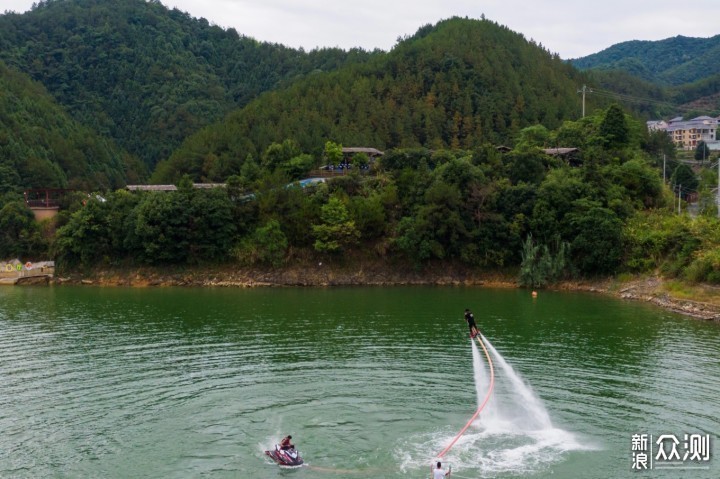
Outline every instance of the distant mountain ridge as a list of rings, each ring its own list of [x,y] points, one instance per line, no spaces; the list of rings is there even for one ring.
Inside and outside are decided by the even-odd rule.
[[[597,53],[569,61],[572,65],[580,69],[622,70],[647,81],[668,86],[676,86],[696,82],[720,73],[720,34],[709,38],[698,38],[678,36],[658,41],[641,41],[637,40],[619,43]]]

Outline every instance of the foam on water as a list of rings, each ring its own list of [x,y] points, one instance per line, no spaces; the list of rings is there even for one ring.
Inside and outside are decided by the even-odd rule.
[[[558,461],[564,452],[589,448],[579,443],[572,433],[553,426],[549,415],[541,400],[484,336],[484,341],[493,359],[495,378],[493,394],[478,418],[445,456],[442,461],[453,466],[453,471],[475,474],[480,473],[485,477],[508,474],[518,474],[540,471]],[[456,432],[441,431],[414,438],[413,444],[404,444],[401,469],[406,471],[417,467],[415,454],[408,451],[441,451]],[[490,375],[486,359],[474,341],[472,347],[474,375],[478,406],[485,400],[490,383]]]

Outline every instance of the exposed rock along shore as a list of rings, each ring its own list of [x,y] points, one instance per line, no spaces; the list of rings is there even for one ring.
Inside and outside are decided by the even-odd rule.
[[[404,267],[395,268],[376,264],[348,267],[325,265],[321,262],[300,267],[266,270],[223,266],[214,268],[185,268],[170,270],[158,268],[143,268],[131,270],[100,270],[85,274],[76,273],[53,279],[54,284],[76,284],[106,286],[151,287],[174,286],[197,287],[238,287],[339,286],[383,286],[426,285],[471,286],[519,288],[517,281],[512,274],[474,270],[462,267],[427,267],[421,271]],[[551,289],[596,292],[606,294],[628,300],[648,302],[670,311],[701,319],[720,321],[720,288],[702,287],[713,295],[716,289],[718,301],[709,302],[672,297],[663,287],[663,279],[656,277],[643,277],[624,282],[613,279],[563,283]]]

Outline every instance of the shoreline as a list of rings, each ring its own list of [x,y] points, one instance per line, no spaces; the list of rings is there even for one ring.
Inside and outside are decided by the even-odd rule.
[[[457,286],[477,286],[491,288],[521,288],[514,272],[491,270],[484,271],[460,265],[429,265],[420,270],[402,264],[389,265],[378,262],[343,264],[304,262],[298,265],[278,269],[237,267],[233,265],[223,265],[161,268],[157,267],[99,269],[85,272],[73,272],[64,277],[55,277],[50,283],[60,285],[93,285],[101,287],[228,287],[232,288],[279,287],[395,286],[418,285]],[[657,276],[640,276],[629,278],[607,278],[595,280],[568,281],[543,289],[553,291],[580,291],[604,294],[625,300],[649,302],[666,310],[699,319],[720,321],[720,288],[706,285],[691,285],[665,280]]]

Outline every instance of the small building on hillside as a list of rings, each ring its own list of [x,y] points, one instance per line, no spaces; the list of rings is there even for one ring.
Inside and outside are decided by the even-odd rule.
[[[351,171],[355,168],[363,172],[369,171],[372,167],[376,159],[384,155],[384,152],[375,148],[367,147],[342,147],[342,158],[337,165],[329,163],[321,166],[317,169],[310,172],[311,175],[325,178],[339,175],[343,175]],[[353,160],[356,154],[364,154],[368,160],[367,164],[358,164]]]
[[[343,159],[351,160],[354,155],[358,153],[362,153],[366,155],[371,159],[375,159],[385,154],[381,151],[374,148],[364,147],[342,147]]]
[[[658,131],[666,131],[668,126],[668,123],[663,120],[651,120],[646,122],[646,125],[649,132]]]
[[[578,167],[582,165],[582,160],[579,148],[569,147],[556,147],[554,148],[548,148],[541,150],[547,155],[561,158],[571,166]]]
[[[130,191],[177,191],[177,186],[172,184],[166,184],[164,185],[127,185],[126,188]],[[223,188],[227,186],[225,183],[193,183],[193,187],[197,189]]]
[[[60,207],[60,203],[63,197],[69,190],[54,188],[36,188],[34,189],[28,189],[24,191],[24,199],[26,204],[33,212],[37,221],[41,221],[56,216]]]

